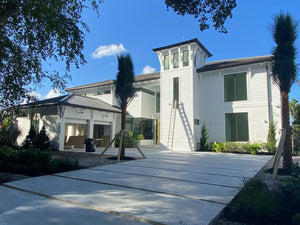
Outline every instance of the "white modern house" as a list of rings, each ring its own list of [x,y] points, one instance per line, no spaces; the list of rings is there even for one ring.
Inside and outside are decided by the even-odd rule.
[[[134,97],[128,108],[128,114],[126,124],[126,130],[144,134],[145,139],[140,143],[146,145],[159,145],[161,149],[167,149],[175,151],[191,151],[196,150],[200,137],[201,126],[205,123],[209,134],[209,141],[266,142],[270,120],[276,121],[278,125],[281,124],[280,94],[279,89],[272,81],[270,76],[271,68],[271,56],[264,56],[225,60],[206,63],[206,59],[212,55],[201,43],[198,39],[190,40],[171,45],[153,49],[157,54],[161,67],[159,72],[136,76],[134,85],[136,92]],[[76,131],[78,124],[85,124],[85,136],[100,140],[107,136],[111,139],[120,129],[120,110],[116,108],[118,104],[114,94],[114,88],[113,79],[66,89],[74,99],[81,98],[81,105],[76,105],[76,101],[72,106],[73,113],[64,112],[63,116],[59,116],[61,122],[55,141],[62,151],[71,136],[75,136],[81,132]],[[94,102],[94,107],[87,107],[83,98],[100,101],[98,103]],[[103,132],[97,133],[97,125],[106,126],[106,135]],[[56,114],[61,115],[61,111],[57,110]],[[77,113],[82,109],[83,113]],[[107,108],[103,107],[104,103]]]

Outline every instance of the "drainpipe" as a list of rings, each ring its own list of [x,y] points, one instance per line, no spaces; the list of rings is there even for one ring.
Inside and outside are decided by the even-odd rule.
[[[267,81],[267,90],[268,106],[268,112],[269,126],[270,124],[273,116],[272,113],[271,102],[271,98],[270,91],[271,93],[270,78],[269,69],[268,65],[268,61],[266,61],[266,65]]]

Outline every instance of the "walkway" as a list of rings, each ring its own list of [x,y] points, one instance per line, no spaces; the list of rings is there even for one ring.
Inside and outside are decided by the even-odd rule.
[[[253,177],[267,162],[272,157],[234,154],[198,153],[200,152],[185,153],[163,152],[155,150],[146,150],[147,159],[114,164],[45,176],[31,178],[3,184],[0,188],[0,224],[9,224],[13,225],[22,224],[41,224],[45,225],[56,224],[133,224],[208,224],[238,192],[243,185],[243,178],[248,177]],[[136,154],[132,151],[127,151],[127,155]]]

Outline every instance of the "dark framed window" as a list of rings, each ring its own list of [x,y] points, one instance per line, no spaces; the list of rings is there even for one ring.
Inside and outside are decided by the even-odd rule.
[[[248,113],[226,113],[225,116],[225,121],[226,137],[226,141],[234,142],[235,141],[247,141],[249,140],[248,121]]]
[[[176,51],[173,55],[173,68],[179,68],[179,53],[177,52]]]
[[[225,102],[238,101],[247,100],[247,84],[246,73],[239,73],[237,74],[225,75],[224,78],[224,98]]]
[[[165,55],[164,58],[164,70],[169,70],[169,55]]]
[[[189,52],[190,51],[187,50],[183,51],[183,67],[189,66]]]
[[[145,140],[146,139],[153,139],[154,137],[155,120],[153,119],[135,118],[127,118],[126,121],[126,128],[127,132],[132,131],[133,133],[133,135],[143,134]]]
[[[160,113],[160,92],[156,92],[156,113]]]
[[[179,77],[174,77],[173,80],[173,102],[175,102],[175,100],[178,104],[179,100]]]

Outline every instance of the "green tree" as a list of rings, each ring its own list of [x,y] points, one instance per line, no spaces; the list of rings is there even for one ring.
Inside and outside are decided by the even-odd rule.
[[[208,149],[208,134],[206,126],[206,124],[204,123],[201,129],[201,134],[199,146],[199,150],[202,151],[207,151]]]
[[[210,28],[210,20],[212,20],[213,26],[215,29],[221,31],[219,32],[228,33],[224,25],[226,20],[229,18],[232,18],[232,11],[236,6],[236,0],[221,0],[223,1],[217,0],[165,0],[165,5],[166,3],[168,9],[171,8],[179,15],[191,15],[198,19],[200,30],[202,31]]]
[[[300,149],[300,105],[296,99],[292,99],[290,103],[289,104],[290,111],[293,118],[294,119],[292,127],[292,150],[297,151],[299,151]]]
[[[19,104],[25,98],[32,98],[29,94],[39,84],[45,79],[49,79],[55,88],[64,88],[66,80],[70,77],[70,66],[74,64],[77,68],[86,62],[82,52],[84,45],[84,38],[88,28],[81,18],[83,9],[90,6],[98,13],[98,8],[102,0],[75,0],[71,1],[59,0],[46,1],[42,0],[0,0],[0,95],[0,107],[8,107]],[[62,60],[65,64],[65,71],[62,75],[56,71],[50,71],[44,66],[53,62],[61,62]]]
[[[48,150],[50,147],[50,143],[48,135],[47,137],[45,126],[43,126],[39,133],[36,137],[36,139],[34,145],[35,147],[41,150]]]
[[[297,24],[292,17],[288,14],[280,13],[278,16],[274,17],[273,31],[273,38],[277,45],[273,52],[273,62],[272,73],[273,79],[280,89],[281,97],[281,110],[282,128],[286,128],[287,132],[284,144],[283,153],[283,168],[290,168],[292,164],[291,134],[290,122],[289,115],[289,95],[290,89],[296,78],[296,66],[295,62],[296,56],[296,49],[294,43],[297,37],[296,28],[297,30]]]
[[[300,125],[300,105],[296,99],[292,99],[290,103],[289,104],[290,113],[294,120],[293,123],[293,125],[297,124]]]
[[[267,140],[267,148],[269,152],[269,153],[274,154],[277,148],[276,145],[276,124],[272,119],[269,125],[268,135]]]
[[[126,117],[127,107],[131,101],[134,95],[135,90],[134,89],[133,85],[134,79],[134,69],[132,60],[130,55],[128,54],[126,55],[122,55],[117,57],[118,59],[118,71],[116,79],[114,82],[115,86],[115,94],[117,98],[122,111],[121,122],[121,130],[125,130],[126,128]],[[125,140],[123,135],[123,140],[119,140],[122,141],[121,158],[125,158]]]
[[[33,125],[31,125],[29,132],[25,139],[24,146],[22,147],[26,148],[30,147],[34,147],[34,146],[36,139],[36,135],[37,137],[36,131]]]

